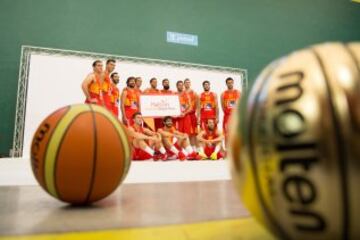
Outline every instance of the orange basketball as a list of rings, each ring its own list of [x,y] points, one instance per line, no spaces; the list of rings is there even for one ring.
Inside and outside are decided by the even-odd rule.
[[[101,199],[107,196],[115,190],[125,177],[130,167],[130,148],[124,126],[109,112],[100,106],[83,104],[62,107],[48,116],[40,125],[34,135],[31,146],[31,159],[32,169],[36,179],[43,188],[52,196],[65,202],[76,204],[87,204]]]

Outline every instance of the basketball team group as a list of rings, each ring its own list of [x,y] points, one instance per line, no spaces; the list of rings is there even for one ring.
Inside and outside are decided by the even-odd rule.
[[[199,95],[191,89],[191,83],[190,79],[181,80],[176,82],[176,91],[170,90],[170,83],[168,79],[162,79],[162,89],[157,89],[157,78],[150,78],[150,87],[141,92],[142,77],[127,77],[126,86],[121,93],[117,86],[120,78],[119,74],[114,71],[116,64],[115,59],[107,59],[105,66],[101,60],[94,61],[92,65],[93,71],[86,77],[81,86],[86,98],[85,103],[101,105],[106,108],[119,118],[119,109],[121,110],[122,122],[127,126],[127,130],[132,147],[132,160],[169,160],[173,159],[186,160],[217,160],[225,157],[226,152],[223,146],[223,141],[227,142],[229,120],[232,111],[237,101],[240,97],[240,91],[233,88],[234,80],[230,77],[225,80],[227,88],[220,96],[221,107],[224,114],[223,125],[223,132],[218,130],[219,108],[216,93],[210,91],[210,81],[203,81],[202,85],[204,91]],[[168,116],[161,118],[154,118],[154,126],[150,127],[145,123],[140,110],[140,95],[149,95],[154,94],[159,95],[178,94],[180,103],[181,116]]]

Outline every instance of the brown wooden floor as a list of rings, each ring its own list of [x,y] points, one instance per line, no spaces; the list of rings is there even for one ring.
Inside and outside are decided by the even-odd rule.
[[[241,203],[231,181],[210,181],[204,182],[162,183],[132,184],[124,184],[111,196],[88,207],[73,207],[54,199],[37,186],[0,187],[0,235],[11,235],[44,233],[67,232],[112,229],[178,224],[246,217],[250,216]]]

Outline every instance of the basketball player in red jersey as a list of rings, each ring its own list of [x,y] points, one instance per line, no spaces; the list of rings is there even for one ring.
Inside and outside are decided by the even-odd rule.
[[[158,131],[161,135],[163,144],[167,151],[169,157],[170,156],[174,156],[174,155],[182,161],[186,159],[186,158],[190,160],[196,160],[200,159],[200,155],[199,157],[196,152],[194,152],[190,145],[188,137],[188,135],[180,132],[176,130],[176,129],[173,125],[173,120],[171,116],[167,116],[163,118],[164,127],[159,129],[158,130]]]
[[[234,108],[237,101],[240,97],[240,93],[238,90],[234,89],[233,90],[234,80],[230,77],[226,79],[226,84],[228,89],[221,94],[221,103],[222,109],[224,113],[223,124],[223,132],[225,136],[225,141],[227,145],[228,127],[228,122],[230,118],[233,108]]]
[[[114,59],[108,59],[106,62],[105,71],[103,72],[104,78],[104,80],[102,86],[103,97],[104,105],[109,111],[113,111],[113,107],[110,101],[111,95],[110,87],[112,82],[110,78],[110,74],[114,71],[116,62]]]
[[[191,86],[190,78],[189,80],[188,78],[184,80],[185,93],[186,92],[187,93],[190,99],[191,103],[191,109],[189,113],[191,120],[191,125],[194,130],[195,130],[194,133],[190,134],[189,135],[190,143],[194,150],[197,146],[197,139],[196,139],[198,131],[197,128],[198,128],[197,121],[196,111],[198,107],[198,97],[197,93],[190,88]]]
[[[137,93],[135,89],[135,78],[133,77],[129,77],[126,82],[127,86],[123,91],[121,97],[121,108],[123,120],[123,123],[128,126],[131,126],[133,118],[132,117],[134,113],[139,112],[139,105],[138,98],[139,100]]]
[[[103,63],[99,60],[95,60],[92,65],[93,69],[92,73],[88,74],[84,81],[82,83],[82,89],[84,93],[86,98],[85,103],[97,104],[98,105],[103,106],[102,86],[103,80]]]
[[[208,119],[215,119],[216,125],[218,122],[219,110],[217,100],[217,96],[215,93],[210,91],[210,82],[206,80],[202,83],[204,91],[200,96],[199,102],[199,106],[198,111],[200,111],[200,122],[198,122],[200,125],[202,130],[204,130],[206,126],[205,126]]]
[[[165,78],[165,79],[162,80],[162,84],[163,88],[164,89],[160,90],[161,94],[173,94],[173,93],[170,89],[170,85],[169,80]]]
[[[157,79],[155,78],[151,78],[150,81],[150,88],[145,89],[144,92],[144,93],[149,94],[156,94],[160,93],[159,89],[157,89]]]
[[[223,135],[217,130],[215,120],[213,119],[208,119],[206,125],[205,129],[201,131],[200,132],[197,137],[200,146],[199,155],[204,159],[218,160],[219,159],[224,157],[224,153],[222,149],[222,147]]]
[[[132,160],[145,160],[153,158],[155,160],[167,160],[167,156],[166,151],[162,144],[161,134],[154,132],[147,128],[143,128],[143,121],[142,116],[140,112],[136,112],[133,116],[133,125],[128,127],[132,141],[133,149]]]
[[[112,82],[111,83],[109,88],[110,96],[110,104],[112,113],[117,117],[119,116],[119,111],[120,93],[117,85],[119,82],[119,76],[117,72],[113,72],[110,76]]]

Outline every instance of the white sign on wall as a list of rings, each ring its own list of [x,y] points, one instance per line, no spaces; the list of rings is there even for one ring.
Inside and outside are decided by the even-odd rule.
[[[141,112],[143,117],[152,117],[179,116],[181,113],[180,107],[179,96],[177,95],[142,95],[140,96],[140,100]]]
[[[169,32],[168,30],[166,37],[167,35],[167,42],[181,44],[194,46],[198,46],[198,36],[196,35],[182,33],[174,32]]]

